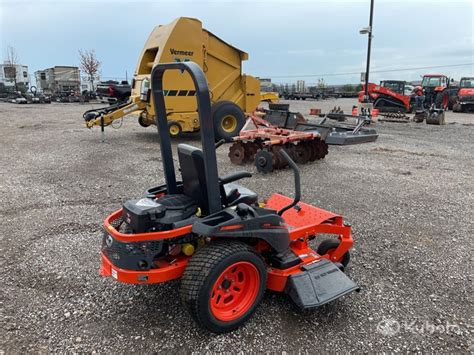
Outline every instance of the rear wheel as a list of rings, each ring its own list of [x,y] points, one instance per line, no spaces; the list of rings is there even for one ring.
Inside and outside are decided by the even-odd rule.
[[[146,128],[150,126],[150,122],[149,124],[145,119],[145,118],[140,115],[138,119],[138,123],[143,127]]]
[[[255,311],[263,296],[266,283],[266,267],[259,255],[244,243],[229,241],[217,241],[199,249],[189,262],[181,281],[181,299],[190,312],[192,316],[199,325],[215,333],[224,333],[237,328],[247,321]]]
[[[438,92],[435,98],[435,107],[439,109],[441,108],[442,109],[447,110],[448,108],[449,100],[449,96],[448,92],[444,91],[440,91],[442,92]]]
[[[322,256],[328,254],[331,261],[333,261],[332,258],[332,254],[336,250],[340,243],[340,241],[339,240],[331,239],[326,239],[321,242],[319,246],[318,245],[317,253]],[[340,263],[346,268],[350,260],[350,254],[348,250],[342,257],[340,260],[335,260]]]
[[[222,101],[213,105],[211,115],[213,120],[214,126],[215,140],[218,141],[222,139],[228,142],[231,141],[231,138],[238,135],[245,123],[245,116],[243,112],[238,105],[232,102],[228,101]]]
[[[178,122],[174,121],[169,121],[168,124],[168,128],[170,137],[175,138],[179,137],[180,136],[182,132],[182,128],[180,124]]]

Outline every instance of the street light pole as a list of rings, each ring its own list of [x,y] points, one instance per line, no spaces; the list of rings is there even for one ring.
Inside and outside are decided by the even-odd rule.
[[[371,45],[372,38],[373,22],[373,18],[374,0],[371,0],[370,9],[369,25],[368,30],[368,41],[367,60],[366,64],[365,81],[365,86],[364,101],[368,103],[369,94],[368,94],[369,72],[370,67]]]

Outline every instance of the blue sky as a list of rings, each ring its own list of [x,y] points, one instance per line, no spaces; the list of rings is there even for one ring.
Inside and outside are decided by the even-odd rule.
[[[123,78],[125,74],[132,75],[143,44],[155,25],[168,23],[178,16],[198,17],[207,29],[237,47],[249,53],[249,59],[244,65],[244,72],[256,76],[271,77],[274,82],[292,82],[304,78],[308,84],[316,82],[319,74],[359,73],[365,69],[367,35],[359,35],[359,29],[368,25],[369,0],[323,1],[280,1],[276,0],[236,1],[120,1],[86,1],[0,0],[0,33],[3,58],[8,45],[15,47],[23,64],[29,65],[31,75],[36,70],[58,65],[78,65],[78,48],[94,49],[102,63],[102,78]],[[470,63],[474,62],[474,48],[473,1],[433,0],[401,0],[395,1],[375,0],[372,70],[385,70]],[[411,70],[400,72],[373,73],[370,80],[391,79],[417,80],[425,72],[442,72],[458,79],[463,75],[474,75],[474,65],[460,67]],[[348,74],[339,76],[322,75],[327,84],[358,83],[361,74]]]

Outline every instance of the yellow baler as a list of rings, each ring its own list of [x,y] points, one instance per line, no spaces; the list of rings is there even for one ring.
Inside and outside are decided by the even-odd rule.
[[[191,18],[181,17],[168,24],[155,27],[145,44],[139,59],[132,84],[132,94],[128,103],[103,111],[95,110],[95,116],[90,114],[86,119],[88,127],[101,124],[101,118],[106,125],[119,118],[131,113],[139,113],[139,123],[145,127],[154,124],[155,113],[150,92],[150,74],[154,66],[159,63],[193,61],[202,68],[207,77],[213,106],[212,111],[215,129],[216,139],[229,139],[238,134],[245,122],[245,113],[252,112],[260,103],[260,84],[256,78],[242,74],[242,61],[248,60],[248,54],[232,46],[202,27],[201,21]],[[190,77],[186,72],[172,71],[166,73],[164,78],[165,100],[168,111],[169,131],[172,136],[177,136],[182,132],[193,132],[199,130],[199,123],[194,88]]]

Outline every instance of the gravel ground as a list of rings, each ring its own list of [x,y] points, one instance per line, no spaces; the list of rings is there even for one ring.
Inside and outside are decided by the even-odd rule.
[[[301,352],[328,351],[354,352],[407,351],[473,353],[473,255],[472,238],[474,150],[473,130],[474,115],[448,113],[447,125],[441,127],[418,124],[376,123],[380,138],[374,143],[349,147],[331,147],[325,160],[301,166],[304,201],[344,215],[353,225],[355,244],[348,273],[362,288],[362,292],[352,294],[314,311],[299,313],[284,295],[268,292],[253,318],[242,328],[229,334],[216,336],[196,327],[178,300],[178,282],[150,286],[121,284],[98,276],[102,219],[127,199],[140,196],[145,189],[161,182],[163,177],[156,132],[153,128],[143,129],[133,119],[125,120],[121,129],[106,129],[106,143],[101,143],[99,129],[85,130],[80,114],[91,105],[68,104],[18,105],[3,103],[0,107],[1,134],[0,215],[3,285],[1,289],[1,321],[0,352],[49,351],[100,352],[156,352],[250,351]],[[293,178],[289,169],[261,176],[252,165],[246,169],[256,174],[243,183],[264,198],[275,192],[293,195]],[[293,109],[307,113],[311,107],[330,108],[339,104],[347,113],[354,101],[342,100],[321,102],[292,102]],[[237,169],[229,163],[225,146],[217,150],[221,175]],[[192,135],[179,140],[199,144],[199,136]]]

